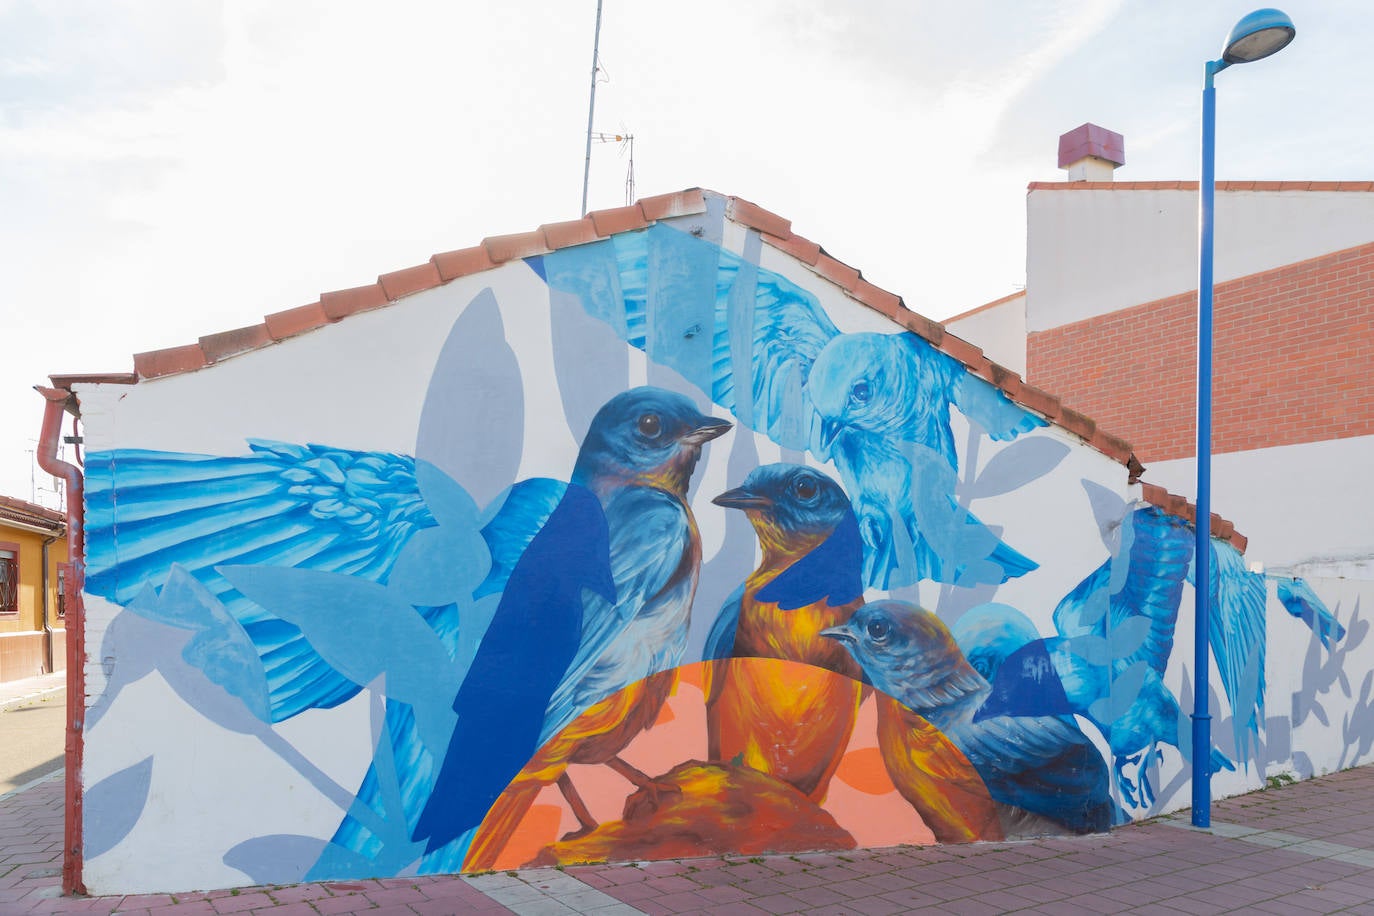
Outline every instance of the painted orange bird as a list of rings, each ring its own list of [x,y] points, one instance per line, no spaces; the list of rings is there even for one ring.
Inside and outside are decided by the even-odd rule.
[[[756,468],[741,485],[714,498],[715,504],[746,511],[764,553],[760,565],[722,609],[709,636],[704,657],[715,660],[707,689],[707,723],[710,760],[734,761],[787,782],[819,804],[848,745],[861,697],[860,668],[843,646],[820,635],[823,629],[844,624],[862,601],[862,537],[848,498],[836,482],[816,470],[800,465],[776,464]],[[779,679],[777,664],[751,664],[749,659],[779,659],[796,663]]]

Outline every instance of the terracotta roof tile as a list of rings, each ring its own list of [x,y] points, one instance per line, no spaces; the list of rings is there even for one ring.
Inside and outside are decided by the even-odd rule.
[[[12,497],[0,496],[0,522],[9,521],[46,529],[51,532],[60,534],[65,528],[67,518],[65,513]]]
[[[423,264],[383,274],[377,279],[388,300],[394,301],[405,296],[442,285],[443,280],[436,266],[431,261]]]
[[[941,351],[965,364],[972,364],[985,358],[982,349],[971,343],[961,338],[946,332],[942,337],[939,346]]]
[[[370,285],[323,293],[320,298],[321,307],[329,320],[336,321],[353,314],[385,306],[389,302],[385,291],[378,282]]]
[[[789,221],[747,200],[737,197],[729,197],[726,214],[730,219],[779,238],[788,238],[791,234],[791,225]]]
[[[588,216],[592,221],[598,234],[605,236],[621,232],[645,228],[650,224],[642,210],[637,204],[623,207],[589,212]]]
[[[1032,385],[1023,382],[1021,396],[1018,400],[1022,405],[1038,412],[1047,418],[1052,420],[1057,419],[1062,408],[1058,398]]]
[[[821,256],[822,249],[819,245],[795,234],[783,239],[765,232],[761,233],[763,241],[773,247],[790,255],[808,266],[814,266]]]
[[[209,364],[199,344],[195,344],[134,354],[134,370],[141,379],[150,379],[183,372],[194,371],[203,368]]]
[[[1125,440],[1109,433],[1099,428],[1095,428],[1090,440],[1091,443],[1097,450],[1123,464],[1129,464],[1133,454],[1131,445]]]
[[[1141,496],[1142,500],[1186,521],[1192,526],[1196,526],[1196,506],[1180,496],[1172,494],[1163,488],[1152,484],[1141,482]],[[1233,523],[1214,513],[1209,517],[1209,535],[1213,538],[1228,542],[1243,555],[1248,545],[1248,539],[1236,531]]]
[[[1090,442],[1096,430],[1096,424],[1091,418],[1080,412],[1061,405],[1057,421],[1060,426]]]
[[[323,326],[330,321],[319,301],[311,304],[267,315],[265,319],[265,325],[273,340],[281,340]]]
[[[861,277],[850,292],[853,297],[871,308],[891,318],[896,318],[900,310],[905,309],[901,297],[882,289]]]
[[[895,317],[899,324],[921,337],[936,347],[941,345],[945,337],[945,330],[942,324],[903,307]]]
[[[861,276],[858,270],[843,263],[825,253],[821,247],[819,257],[813,268],[819,275],[832,282],[846,291],[852,291],[859,283]]]
[[[547,247],[553,250],[594,242],[603,237],[597,230],[593,221],[588,216],[578,220],[546,224],[541,227]]]
[[[545,254],[550,251],[545,242],[544,234],[537,230],[530,232],[520,233],[489,237],[483,240],[482,244],[491,260],[495,264]]]
[[[440,275],[446,282],[495,267],[497,262],[493,261],[486,247],[482,245],[433,255],[430,260],[439,271]]]
[[[590,242],[613,233],[645,228],[654,221],[707,212],[708,191],[697,188],[645,198],[632,206],[596,211],[579,220],[547,224],[534,231],[486,238],[481,245],[433,255],[427,263],[381,275],[374,284],[322,294],[319,302],[267,315],[263,324],[205,336],[198,344],[136,354],[134,374],[52,376],[54,384],[125,383],[199,369],[216,361],[315,329],[361,311],[384,307],[395,299],[493,268],[504,262]],[[987,359],[979,348],[956,336],[947,334],[943,325],[906,308],[900,297],[864,279],[859,271],[828,254],[823,247],[791,232],[791,222],[741,197],[725,197],[727,214],[731,220],[759,231],[765,243],[797,259],[865,305],[885,315],[963,363],[969,371],[997,385],[1009,398],[1077,433],[1108,457],[1126,464],[1133,483],[1142,469],[1123,440],[1100,431],[1088,417],[1063,407],[1058,398],[1028,384],[1016,373]],[[1125,187],[1125,183],[1075,183],[1070,186]],[[998,303],[1023,295],[1015,292]],[[1066,187],[1058,183],[1046,187]]]
[[[203,336],[199,340],[199,345],[208,362],[213,363],[252,350],[265,346],[274,340],[265,324],[259,324]]]
[[[699,187],[678,192],[642,198],[637,202],[646,220],[654,221],[706,212],[705,196]]]

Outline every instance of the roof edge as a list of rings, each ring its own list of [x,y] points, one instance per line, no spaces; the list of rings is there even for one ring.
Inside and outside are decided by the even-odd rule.
[[[1186,521],[1189,526],[1196,528],[1197,520],[1197,507],[1184,497],[1170,493],[1161,486],[1141,482],[1141,494],[1144,501],[1170,514]],[[1248,545],[1248,539],[1235,529],[1234,524],[1215,513],[1210,513],[1209,533],[1211,538],[1228,542],[1243,555]]]
[[[907,308],[902,298],[864,279],[861,271],[831,256],[823,247],[793,232],[790,221],[748,200],[700,188],[644,198],[629,206],[591,212],[579,220],[546,224],[533,231],[485,238],[479,246],[432,255],[428,262],[380,275],[373,284],[323,293],[316,302],[266,316],[263,323],[203,336],[196,343],[134,354],[134,373],[98,375],[61,375],[51,377],[55,387],[67,389],[76,384],[112,383],[128,384],[196,371],[242,354],[263,348],[364,311],[386,307],[401,299],[516,260],[605,239],[617,233],[647,228],[658,221],[707,212],[706,196],[724,200],[726,217],[736,224],[756,230],[767,245],[790,256],[841,289],[850,298],[879,313],[959,362],[971,373],[994,385],[1010,400],[1039,415],[1128,469],[1130,483],[1137,479],[1139,466],[1127,441],[1098,428],[1093,419],[1062,404],[1060,399],[1025,382],[1020,374],[987,358],[979,347],[947,331],[944,325]]]
[[[944,319],[944,322],[947,326],[952,323],[984,312],[1026,296],[1026,292],[1024,288],[1001,297]]]
[[[67,517],[64,512],[49,509],[40,505],[16,498],[0,495],[0,524],[7,521],[32,528],[40,528],[58,536],[65,534]]]
[[[1333,191],[1374,192],[1374,181],[1342,181],[1261,180],[1245,181],[1216,181],[1216,189],[1223,192],[1234,191]],[[1037,181],[1028,183],[1028,192],[1041,190],[1169,190],[1198,191],[1199,181],[1167,180],[1150,181]]]

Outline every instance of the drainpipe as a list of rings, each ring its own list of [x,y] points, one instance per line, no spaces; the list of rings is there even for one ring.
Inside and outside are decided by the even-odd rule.
[[[81,770],[84,751],[85,675],[84,566],[84,481],[80,468],[58,458],[57,452],[66,404],[74,397],[70,391],[39,386],[35,388],[46,400],[37,458],[43,471],[66,481],[66,506],[71,576],[68,585],[69,597],[66,621],[67,715],[65,750],[65,819],[62,882],[64,895],[84,894],[82,847],[83,843],[82,778]]]
[[[50,620],[50,605],[49,596],[50,580],[49,546],[61,537],[57,535],[45,538],[41,546],[42,580],[42,598],[41,602],[42,626],[44,637],[44,657],[45,673],[51,673],[55,670],[53,664],[54,660],[52,649],[52,630]]]

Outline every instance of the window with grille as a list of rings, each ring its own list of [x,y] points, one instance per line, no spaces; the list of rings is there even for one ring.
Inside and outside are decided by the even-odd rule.
[[[16,549],[0,548],[0,614],[18,614],[18,553]]]
[[[65,564],[59,564],[57,568],[56,608],[58,618],[65,618],[66,614],[66,571]]]

